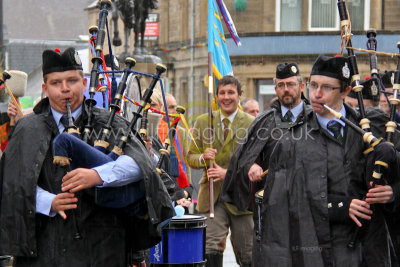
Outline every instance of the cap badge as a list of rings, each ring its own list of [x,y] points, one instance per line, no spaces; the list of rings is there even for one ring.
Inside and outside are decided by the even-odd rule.
[[[74,56],[74,57],[76,64],[81,65],[81,63],[82,65],[81,60],[77,51],[75,51]]]
[[[378,94],[378,88],[375,82],[376,81],[373,81],[371,87],[371,93],[373,96],[377,96]]]
[[[291,66],[291,69],[292,73],[297,73],[297,68],[295,66]]]
[[[347,62],[346,62],[342,69],[342,76],[347,79],[350,77],[350,70],[348,66]]]

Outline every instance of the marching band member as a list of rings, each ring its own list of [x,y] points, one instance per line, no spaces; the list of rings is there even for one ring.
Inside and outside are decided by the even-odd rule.
[[[359,114],[342,102],[350,89],[350,71],[347,57],[329,57],[321,55],[317,59],[312,68],[309,85],[310,99],[314,112],[307,115],[307,123],[282,137],[277,143],[270,157],[269,170],[265,185],[262,212],[261,262],[267,262],[272,266],[362,266],[363,261],[369,266],[389,266],[387,231],[385,225],[381,204],[393,202],[393,195],[398,195],[397,182],[386,186],[376,186],[368,191],[370,185],[369,180],[374,162],[370,159],[389,155],[388,169],[395,171],[394,177],[398,176],[399,158],[393,146],[383,142],[377,144],[366,160],[362,152],[367,148],[361,136],[342,121],[337,120],[323,105],[327,105],[358,125]],[[367,109],[366,114],[371,122],[371,129],[375,136],[385,136],[384,125],[387,118],[379,109]],[[360,227],[368,223],[359,219],[370,221],[369,226],[353,248],[348,247],[356,225]],[[307,129],[303,135],[299,135],[301,128]],[[371,203],[381,203],[372,206]],[[395,140],[399,137],[397,132]]]
[[[297,63],[284,63],[278,64],[276,68],[275,87],[277,98],[273,103],[270,109],[262,113],[254,120],[247,133],[247,137],[243,143],[239,146],[231,160],[228,169],[224,182],[221,195],[221,200],[235,204],[241,212],[249,209],[254,211],[254,226],[253,253],[253,262],[259,262],[260,252],[259,239],[260,229],[259,212],[253,209],[254,201],[254,194],[263,188],[264,183],[262,176],[263,171],[268,169],[268,164],[270,155],[276,143],[281,137],[283,133],[288,131],[292,128],[305,123],[306,114],[311,113],[311,107],[305,103],[301,96],[303,91],[304,85]]]
[[[363,87],[362,91],[364,107],[377,107],[379,104],[379,92],[373,93],[372,90],[372,84],[373,80],[369,79],[368,80],[366,76],[366,79],[360,82]],[[345,103],[354,108],[358,107],[357,97],[355,92],[354,91],[350,91],[348,95],[345,98]]]
[[[132,137],[128,142],[125,153],[116,160],[93,169],[78,168],[65,174],[65,169],[52,163],[52,139],[65,130],[66,101],[69,100],[73,117],[77,126],[82,127],[87,119],[83,93],[86,88],[87,81],[83,76],[81,62],[78,54],[74,48],[68,48],[63,53],[47,50],[43,52],[43,90],[46,95],[35,107],[32,113],[20,119],[10,136],[10,141],[2,157],[1,164],[0,189],[0,254],[15,255],[15,266],[127,266],[127,258],[129,251],[149,247],[159,240],[156,228],[158,223],[172,216],[173,212],[166,190],[159,190],[162,184],[150,159],[145,148],[138,139]],[[137,180],[144,180],[143,194],[146,194],[149,219],[144,220],[128,216],[120,210],[98,207],[92,198],[84,189],[95,187],[117,187]],[[105,109],[93,107],[93,133],[99,134],[109,114]],[[81,240],[74,240],[73,233],[75,226],[68,210],[73,210],[81,233]],[[126,127],[128,123],[117,116],[112,127],[113,131]],[[136,225],[134,234],[127,224]],[[135,236],[136,243],[130,241],[129,235]],[[91,141],[97,136],[93,134]]]
[[[386,71],[381,75],[382,82],[384,86],[384,91],[380,92],[379,105],[380,108],[389,116],[390,116],[390,105],[389,100],[394,97],[393,96],[393,85],[394,71]],[[395,115],[395,121],[400,124],[400,115],[398,111],[397,111]]]

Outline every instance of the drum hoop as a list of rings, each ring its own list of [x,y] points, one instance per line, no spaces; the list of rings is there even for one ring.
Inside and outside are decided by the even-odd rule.
[[[200,222],[188,222],[172,223],[172,221],[163,229],[166,230],[187,230],[202,229],[206,228],[206,225],[204,221]]]

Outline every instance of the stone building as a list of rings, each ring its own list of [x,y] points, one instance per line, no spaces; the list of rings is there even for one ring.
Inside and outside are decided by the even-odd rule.
[[[5,53],[4,62],[0,62],[5,69],[20,70],[25,72],[29,75],[28,80],[28,88],[25,95],[34,97],[34,99],[41,96],[42,72],[41,74],[42,51],[46,49],[60,48],[62,50],[72,46],[79,50],[87,50],[87,29],[88,19],[84,8],[89,4],[90,0],[51,1],[45,0],[3,0],[3,29],[4,45],[3,50]],[[0,101],[6,101],[7,97]]]
[[[244,85],[244,97],[255,98],[260,102],[261,110],[266,109],[274,95],[273,77],[277,63],[296,61],[304,78],[308,77],[313,62],[319,54],[334,55],[340,53],[340,24],[336,1],[330,0],[225,0],[242,42],[242,46],[237,47],[226,33],[228,50],[230,55],[234,73]],[[189,119],[207,110],[207,90],[204,84],[207,73],[207,17],[208,13],[207,0],[161,0],[156,11],[159,15],[160,28],[158,40],[149,44],[148,50],[162,58],[163,62],[168,68],[168,77],[171,93],[177,97],[178,103],[189,107]],[[377,29],[378,51],[393,53],[398,52],[397,43],[400,39],[400,19],[397,15],[400,11],[400,4],[398,0],[348,0],[347,5],[352,23],[353,47],[366,49],[366,31],[371,28]],[[390,56],[378,56],[378,63],[381,71],[397,68],[397,59]],[[360,76],[369,76],[369,58],[367,54],[357,52]],[[192,43],[195,48],[189,48]]]

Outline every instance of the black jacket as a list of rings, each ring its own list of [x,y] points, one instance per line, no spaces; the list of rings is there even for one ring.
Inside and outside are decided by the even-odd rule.
[[[46,98],[36,105],[33,113],[21,119],[15,127],[11,135],[9,143],[1,159],[0,176],[0,254],[4,254],[17,256],[17,265],[42,266],[122,266],[126,265],[126,256],[130,251],[150,247],[160,241],[160,228],[158,224],[174,215],[170,199],[153,163],[148,156],[147,151],[138,139],[131,137],[125,148],[124,153],[134,158],[142,170],[146,192],[148,215],[143,218],[130,217],[120,210],[103,208],[95,205],[92,197],[84,192],[78,194],[79,204],[75,212],[83,239],[78,241],[72,239],[73,229],[73,223],[69,212],[67,220],[63,220],[60,216],[50,217],[35,213],[35,197],[37,184],[50,192],[59,193],[62,176],[66,173],[63,169],[52,164],[51,144],[54,136],[58,134],[58,129],[51,113],[48,99]],[[99,133],[101,128],[106,122],[109,113],[105,110],[95,107],[94,112],[94,133]],[[126,127],[128,123],[117,115],[112,126],[115,132]],[[75,123],[79,126],[83,126],[87,119],[85,110]],[[114,144],[115,135],[111,135],[110,145],[111,149]],[[20,257],[34,257],[32,259]],[[93,134],[91,139],[96,138]]]
[[[357,266],[359,257],[356,250],[350,250],[346,246],[351,239],[356,225],[348,216],[348,203],[353,198],[363,198],[368,188],[368,184],[365,178],[365,159],[362,153],[366,147],[362,140],[361,136],[347,126],[344,131],[344,149],[340,149],[337,140],[320,128],[314,113],[310,113],[307,124],[293,129],[293,133],[289,132],[278,141],[271,155],[268,173],[264,189],[264,196],[262,206],[262,223],[261,246],[252,254],[256,262],[267,262],[269,266]],[[361,241],[363,246],[363,257],[368,266],[389,266],[387,233],[381,206],[375,205],[373,217],[367,232]],[[379,110],[369,109],[366,116],[371,120],[372,132],[378,137],[384,135],[384,129],[385,118]],[[358,114],[346,105],[347,118],[357,124],[359,120]],[[328,202],[338,207],[332,217]],[[342,249],[343,254],[337,250]]]
[[[230,162],[223,185],[220,197],[222,201],[234,204],[240,211],[253,210],[254,193],[263,188],[262,182],[254,183],[249,182],[248,172],[253,163],[257,162],[264,170],[268,169],[270,155],[276,143],[288,129],[304,124],[307,117],[303,114],[307,114],[312,111],[311,107],[303,102],[303,111],[298,117],[296,122],[291,123],[283,121],[281,114],[281,106],[278,100],[271,105],[271,109],[264,112],[257,117],[248,129],[246,139],[236,150]]]

